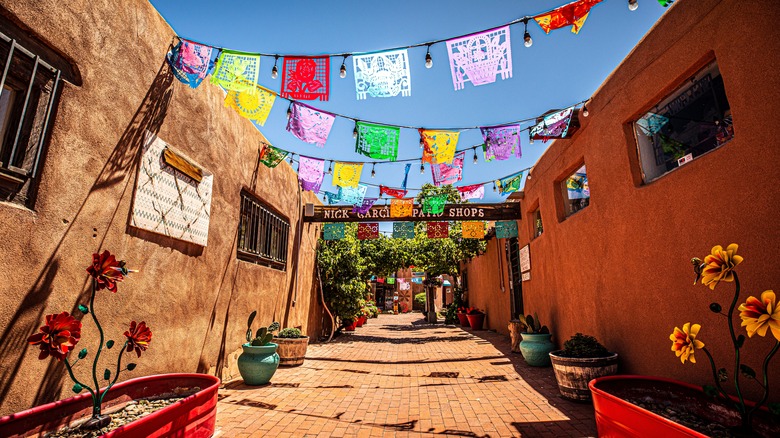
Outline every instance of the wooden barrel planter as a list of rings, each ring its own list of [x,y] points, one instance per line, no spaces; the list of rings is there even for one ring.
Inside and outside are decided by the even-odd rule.
[[[307,335],[306,337],[296,338],[282,338],[274,337],[274,343],[278,344],[277,353],[280,358],[279,366],[298,366],[303,364],[307,349],[309,338]]]
[[[591,401],[591,394],[588,384],[592,379],[616,374],[618,365],[618,354],[612,353],[607,357],[585,358],[577,358],[560,356],[563,350],[557,350],[549,353],[560,392],[566,398],[577,401]]]

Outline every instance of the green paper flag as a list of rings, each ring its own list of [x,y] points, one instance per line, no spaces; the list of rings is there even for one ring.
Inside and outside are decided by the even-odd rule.
[[[518,235],[517,221],[500,221],[495,223],[496,237],[499,238],[510,238],[519,236]]]
[[[323,234],[323,240],[339,240],[345,237],[345,223],[328,223],[324,225]]]
[[[495,183],[501,195],[516,192],[520,189],[520,185],[522,181],[523,172],[518,172],[518,173],[505,177],[495,181]]]
[[[282,150],[267,144],[266,143],[261,151],[260,156],[260,161],[266,166],[270,168],[274,168],[282,161],[283,161],[288,154],[288,152]]]
[[[447,194],[441,194],[424,198],[423,203],[423,213],[430,214],[439,214],[443,213],[447,198]]]
[[[393,238],[402,239],[413,239],[415,236],[414,223],[410,222],[393,222]]]
[[[357,121],[356,124],[356,129],[358,133],[356,145],[356,152],[374,159],[388,160],[393,161],[397,159],[400,128],[396,127],[380,125]]]

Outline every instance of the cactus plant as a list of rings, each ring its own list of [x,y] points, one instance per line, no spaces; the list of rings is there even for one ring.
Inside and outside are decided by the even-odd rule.
[[[525,316],[520,315],[520,321],[525,326],[523,333],[539,333],[548,334],[549,330],[546,326],[542,326],[539,321],[538,315],[534,312],[533,318],[530,314]]]
[[[252,325],[258,311],[253,311],[249,316],[247,324],[246,340],[253,346],[263,346],[269,344],[273,338],[273,332],[279,330],[280,326],[279,322],[274,322],[267,327],[261,327],[256,332],[254,338],[252,336],[253,332]]]

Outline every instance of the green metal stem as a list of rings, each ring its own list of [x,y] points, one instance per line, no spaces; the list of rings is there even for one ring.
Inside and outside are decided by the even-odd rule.
[[[737,337],[736,337],[733,325],[733,316],[740,294],[740,283],[738,277],[737,272],[733,270],[734,279],[736,284],[734,296],[728,312],[728,324],[731,336],[735,349],[735,357],[734,380],[735,389],[739,402],[737,408],[742,418],[742,425],[746,430],[750,430],[749,418],[746,414],[747,412],[739,381],[740,371],[740,351],[741,347],[737,345]]]
[[[762,399],[751,408],[748,412],[748,422],[750,422],[752,418],[752,414],[757,410],[767,401],[769,394],[768,369],[768,365],[770,361],[775,354],[780,348],[780,340],[775,343],[775,345],[769,353],[764,360],[762,368],[763,376],[763,386],[764,391]]]
[[[725,400],[729,402],[733,402],[729,397],[726,391],[722,387],[719,379],[717,373],[717,369],[713,358],[710,352],[705,348],[701,348],[708,357],[713,372],[713,376],[716,387],[721,395],[723,396]]]
[[[92,373],[98,399],[103,400],[100,396],[100,385],[97,376],[97,368],[98,362],[104,343],[104,332],[95,314],[94,301],[96,293],[96,280],[93,278],[92,285],[92,291],[90,299],[90,314],[97,327],[100,336],[99,345],[93,362]],[[99,402],[93,409],[93,415],[100,415],[101,411],[101,406]]]
[[[66,357],[63,361],[70,376],[73,381],[89,391],[91,395],[93,403],[93,413],[94,411],[94,407],[96,403],[96,395],[92,388],[82,383],[76,378],[74,374],[71,366]]]
[[[116,382],[120,373],[121,367],[121,360],[124,353],[127,345],[127,340],[118,354],[116,371],[113,379],[100,396],[99,400],[101,405],[105,396]]]

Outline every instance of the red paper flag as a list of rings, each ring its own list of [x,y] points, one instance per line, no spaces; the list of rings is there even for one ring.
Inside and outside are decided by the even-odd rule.
[[[591,8],[603,0],[578,0],[545,13],[533,17],[544,31],[548,33],[552,30],[571,25],[573,33],[577,34],[585,21]]]
[[[329,97],[329,57],[284,57],[281,96],[285,98],[289,98],[301,100],[316,100],[327,101]]]
[[[427,222],[427,237],[431,239],[442,238],[449,238],[448,227],[448,222]]]
[[[379,223],[359,223],[358,225],[357,236],[359,240],[379,239]]]
[[[388,195],[395,198],[401,199],[405,197],[408,191],[399,189],[395,189],[380,185],[380,194],[384,195]]]

